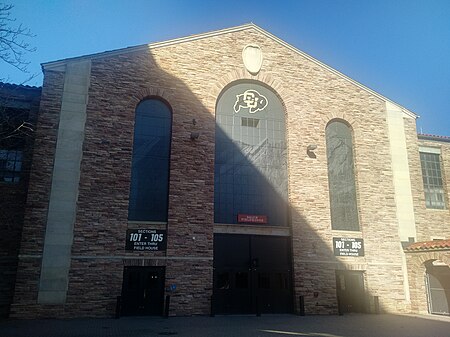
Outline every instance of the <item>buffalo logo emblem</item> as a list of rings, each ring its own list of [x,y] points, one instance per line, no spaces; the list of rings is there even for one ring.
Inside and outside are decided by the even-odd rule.
[[[235,114],[239,112],[241,108],[249,108],[249,113],[253,114],[266,108],[268,104],[267,98],[259,93],[258,91],[254,90],[246,90],[244,93],[236,95],[236,101],[234,107]]]

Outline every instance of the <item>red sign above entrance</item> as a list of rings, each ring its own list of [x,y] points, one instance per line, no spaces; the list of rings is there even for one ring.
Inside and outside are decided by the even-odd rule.
[[[250,223],[267,224],[267,216],[265,215],[258,215],[242,214],[238,214],[238,223]]]

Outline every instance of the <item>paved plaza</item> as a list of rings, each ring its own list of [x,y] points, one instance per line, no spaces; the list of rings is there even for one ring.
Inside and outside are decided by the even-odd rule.
[[[343,316],[301,316],[287,315],[237,316],[196,317],[172,317],[167,319],[155,317],[134,317],[115,319],[85,319],[63,320],[12,320],[0,321],[0,337],[107,337],[128,337],[165,336],[188,337],[248,337],[281,337],[296,336],[321,337],[450,337],[450,317],[428,316],[370,315],[352,314]]]

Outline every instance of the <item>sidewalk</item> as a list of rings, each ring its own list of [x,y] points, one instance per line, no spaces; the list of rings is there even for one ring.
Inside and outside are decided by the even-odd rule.
[[[325,337],[450,337],[450,317],[426,316],[368,315],[352,314],[343,316],[306,316],[302,317],[291,315],[264,315],[260,317],[250,316],[183,317],[172,317],[167,319],[156,317],[131,317],[116,319],[85,319],[63,320],[14,320],[0,321],[0,337],[133,337],[162,336],[191,337],[259,337],[285,337],[292,336]]]

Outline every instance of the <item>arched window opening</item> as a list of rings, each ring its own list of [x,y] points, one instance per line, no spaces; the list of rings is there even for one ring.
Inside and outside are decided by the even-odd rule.
[[[288,210],[287,199],[287,174],[285,113],[282,103],[272,90],[254,81],[237,82],[224,90],[217,103],[216,112],[215,154],[215,186],[214,215],[215,223],[235,224],[240,223],[253,223],[286,226]]]
[[[144,221],[167,222],[168,214],[169,166],[172,121],[171,110],[162,100],[152,98],[142,101],[137,107],[135,113],[135,122],[130,193],[128,219],[131,221]]]
[[[326,128],[326,133],[327,155],[330,202],[332,230],[348,230],[359,231],[359,225],[356,196],[356,189],[354,167],[352,133],[350,127],[343,122],[335,120],[329,123]]]

